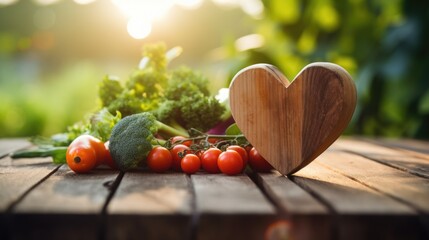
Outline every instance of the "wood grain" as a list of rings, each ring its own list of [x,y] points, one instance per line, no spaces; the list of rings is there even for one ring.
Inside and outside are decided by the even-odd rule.
[[[429,180],[424,178],[418,177],[403,171],[379,163],[355,154],[339,152],[327,152],[320,156],[320,163],[345,175],[356,180],[369,187],[403,202],[422,212],[429,213]]]
[[[114,196],[108,206],[107,211],[107,216],[106,239],[187,239],[191,235],[190,231],[192,211],[192,198],[189,180],[185,174],[180,173],[158,174],[143,172],[128,172],[124,176]]]
[[[96,169],[87,174],[77,174],[71,170],[67,165],[63,165],[60,169],[44,181],[35,189],[28,194],[15,208],[15,213],[42,213],[83,214],[101,214],[102,208],[110,191],[107,185],[114,181],[118,174],[118,171],[106,170],[100,170]]]
[[[255,175],[259,186],[261,186],[270,199],[272,199],[278,207],[282,209],[292,227],[289,229],[290,239],[309,239],[333,239],[334,233],[332,232],[333,224],[329,209],[319,201],[289,179],[278,172],[276,171],[270,173],[259,173]]]
[[[244,175],[232,176],[228,176],[221,174],[197,174],[191,176],[192,182],[194,187],[196,200],[196,209],[198,216],[197,239],[262,239],[269,226],[277,221],[277,216],[275,208],[268,201],[258,189],[248,176]]]
[[[244,69],[235,76],[230,87],[230,104],[233,117],[240,129],[255,148],[279,171],[283,174],[292,174],[308,164],[324,151],[339,137],[351,118],[356,104],[356,90],[350,75],[342,68],[337,65],[326,63],[314,63],[305,67],[291,83],[273,66],[265,64],[257,64]]]
[[[11,157],[6,157],[0,160],[0,212],[4,212],[13,204],[20,199],[20,197],[54,171],[55,171],[58,166],[53,164],[50,158],[15,159],[9,158]]]
[[[375,139],[363,140],[341,138],[310,164],[293,175],[286,177],[277,172],[252,175],[227,176],[222,174],[210,174],[200,173],[190,176],[180,173],[153,174],[141,170],[118,175],[115,171],[100,168],[90,174],[73,174],[66,165],[59,167],[51,163],[51,158],[19,159],[13,160],[4,156],[0,161],[0,239],[282,239],[286,237],[297,239],[429,239],[428,211],[429,187],[424,149],[415,155],[410,145],[385,147],[374,143]],[[0,150],[3,143],[11,150],[15,145],[0,140]],[[21,141],[11,141],[18,145]],[[416,145],[420,148],[425,145]]]
[[[425,159],[429,159],[429,142],[420,140],[410,139],[376,139],[376,141],[387,146],[394,147],[403,150],[408,150],[411,154],[420,153],[416,156],[421,156],[425,158]],[[367,139],[370,140],[372,139]]]
[[[98,238],[99,231],[102,224],[102,210],[108,195],[110,191],[106,184],[115,180],[118,172],[109,170],[95,170],[88,174],[77,174],[71,171],[67,165],[63,165],[60,169],[40,184],[28,194],[25,197],[15,208],[13,212],[11,233],[15,238],[26,239],[94,239]],[[21,226],[26,226],[24,232]]]
[[[418,155],[412,152],[398,150],[374,144],[368,141],[365,141],[353,139],[342,139],[341,141],[337,141],[333,146],[333,150],[334,149],[351,152],[365,157],[387,165],[391,166],[416,175],[424,177],[429,178],[429,160]]]
[[[327,154],[326,151],[314,162],[292,176],[294,181],[317,197],[334,211],[331,215],[333,219],[335,226],[334,238],[342,239],[421,239],[421,226],[419,222],[419,215],[414,209],[385,195],[343,175],[335,172],[319,164],[319,159]]]

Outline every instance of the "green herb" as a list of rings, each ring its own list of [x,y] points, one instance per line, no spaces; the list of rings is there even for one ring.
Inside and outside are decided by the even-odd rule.
[[[11,154],[11,158],[36,158],[47,157],[51,157],[53,158],[53,162],[57,164],[61,164],[66,163],[66,155],[67,147],[40,147],[36,149],[24,150],[17,151]]]

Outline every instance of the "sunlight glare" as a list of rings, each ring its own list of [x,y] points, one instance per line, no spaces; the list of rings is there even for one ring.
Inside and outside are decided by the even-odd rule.
[[[203,0],[175,0],[176,4],[182,7],[189,9],[195,9],[201,6],[203,2]]]
[[[261,17],[264,7],[261,1],[259,0],[249,0],[245,1],[241,1],[240,4],[243,11],[247,14],[253,17]]]
[[[136,39],[143,39],[145,38],[150,34],[152,29],[151,22],[145,19],[139,18],[131,18],[128,22],[127,26],[127,30],[130,35],[131,36]]]
[[[17,2],[17,0],[0,0],[0,6],[6,5],[10,5]]]
[[[238,38],[235,42],[235,46],[238,51],[244,51],[261,47],[263,46],[265,42],[263,36],[258,34],[251,34]]]
[[[240,7],[245,13],[255,18],[261,18],[264,8],[263,4],[261,0],[212,0],[215,4],[228,8]]]
[[[174,3],[172,0],[159,0],[155,1],[149,0],[112,0],[115,5],[129,18],[135,18],[143,16],[150,21],[156,20],[161,18],[166,15]]]
[[[235,7],[235,6],[239,5],[240,1],[241,0],[212,0],[215,4],[220,5],[226,7]]]
[[[33,2],[37,3],[35,4],[44,5],[48,5],[53,4],[59,1],[60,0],[33,0]]]
[[[74,2],[78,4],[83,5],[89,4],[95,2],[95,0],[74,0]]]

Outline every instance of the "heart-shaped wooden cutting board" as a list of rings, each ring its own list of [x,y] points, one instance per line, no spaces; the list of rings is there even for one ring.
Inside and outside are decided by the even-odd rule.
[[[292,174],[307,165],[330,146],[341,134],[348,124],[353,114],[356,104],[356,88],[350,75],[340,66],[330,63],[313,63],[308,65],[297,75],[295,79],[291,82],[274,66],[266,64],[258,64],[250,66],[237,73],[230,85],[230,104],[232,115],[239,128],[248,140],[273,167],[283,174]]]

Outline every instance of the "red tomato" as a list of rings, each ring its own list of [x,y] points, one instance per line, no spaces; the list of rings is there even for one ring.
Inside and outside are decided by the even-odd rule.
[[[109,148],[109,143],[108,141],[104,144],[105,146],[106,151],[105,155],[104,164],[108,165],[111,169],[117,169],[117,167],[111,156]]]
[[[212,144],[214,144],[218,142],[219,140],[220,139],[216,138],[211,137],[213,138],[208,138],[207,141]]]
[[[257,150],[253,147],[249,152],[249,164],[254,171],[261,172],[268,172],[274,168],[259,154]]]
[[[182,136],[176,136],[171,139],[171,143],[173,144],[179,141],[185,140],[186,138]],[[192,141],[190,140],[186,141],[179,143],[187,146],[190,147],[192,143]]]
[[[243,171],[246,166],[248,161],[248,156],[247,152],[243,147],[236,145],[232,145],[227,147],[227,150],[233,150],[240,154],[241,158],[242,156],[243,164]]]
[[[201,166],[201,162],[199,158],[194,154],[186,154],[181,161],[181,165],[182,171],[188,174],[193,174],[197,172],[200,168]]]
[[[165,148],[160,146],[155,146],[149,153],[147,157],[147,162],[149,169],[155,172],[161,173],[166,171],[170,169],[172,167],[173,161],[172,156],[169,150]]]
[[[187,146],[182,144],[177,144],[179,145],[175,145],[170,151],[173,161],[173,169],[177,171],[180,171],[181,169],[181,159],[182,159],[179,155],[179,153],[183,154],[182,157],[187,153],[185,152],[190,150],[191,149]]]
[[[81,135],[72,141],[72,143],[68,146],[66,154],[66,161],[70,169],[78,173],[83,173],[88,172],[97,166],[101,161],[100,159],[104,159],[106,149],[101,141],[90,135]],[[102,147],[98,146],[101,142]]]
[[[211,148],[203,152],[200,158],[201,158],[202,168],[206,171],[210,173],[218,173],[220,172],[217,161],[219,156],[222,152],[220,149],[216,148]]]
[[[247,145],[246,144],[245,149],[248,154],[253,147],[252,145]]]
[[[217,163],[219,168],[222,173],[229,175],[234,175],[238,174],[242,171],[243,167],[243,161],[239,153],[233,150],[228,150],[224,152],[223,152],[219,155]]]

